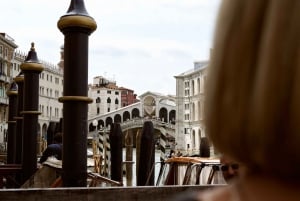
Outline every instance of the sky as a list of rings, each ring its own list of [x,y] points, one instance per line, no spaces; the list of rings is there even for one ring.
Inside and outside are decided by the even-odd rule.
[[[91,84],[94,76],[104,76],[111,80],[115,80],[118,86],[133,89],[138,96],[149,91],[169,95],[176,95],[176,81],[175,76],[192,69],[195,61],[209,60],[209,54],[212,44],[216,19],[221,0],[84,0],[89,15],[97,22],[97,29],[89,36],[89,56],[88,79]],[[60,59],[60,48],[63,44],[64,36],[57,27],[57,22],[68,10],[71,0],[11,0],[1,2],[0,32],[4,32],[14,39],[20,51],[27,53],[33,41],[39,59],[56,65]]]

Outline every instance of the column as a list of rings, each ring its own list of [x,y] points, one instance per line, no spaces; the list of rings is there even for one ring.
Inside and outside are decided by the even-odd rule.
[[[13,81],[11,84],[9,89],[6,94],[9,98],[9,104],[8,119],[7,124],[8,122],[7,139],[8,137],[7,148],[7,164],[12,164],[16,162],[16,121],[14,118],[17,114],[17,104],[18,92],[18,88],[16,82]]]
[[[38,115],[40,115],[39,108],[39,74],[45,69],[42,65],[38,60],[34,45],[32,42],[31,47],[27,57],[20,67],[24,74],[23,105],[23,111],[20,113],[23,114],[23,148],[22,155],[23,153],[22,162],[22,181],[24,182],[30,178],[37,170],[37,149]]]
[[[84,1],[82,0],[71,0],[70,6],[67,13],[60,18],[57,25],[59,29],[64,35],[64,87],[63,85],[64,96],[59,98],[59,101],[63,103],[63,175],[62,173],[63,186],[68,187],[85,187],[87,184],[87,137],[88,127],[87,122],[88,104],[94,100],[88,97],[88,40],[89,36],[97,27],[96,23],[92,17],[90,17],[85,8]]]

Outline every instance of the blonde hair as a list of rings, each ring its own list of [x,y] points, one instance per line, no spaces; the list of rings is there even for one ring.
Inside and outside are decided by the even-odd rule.
[[[206,127],[210,139],[218,150],[245,164],[253,171],[259,171],[289,179],[300,179],[300,42],[300,0],[225,0],[222,4],[218,20],[211,62],[208,74],[208,87],[206,93]]]

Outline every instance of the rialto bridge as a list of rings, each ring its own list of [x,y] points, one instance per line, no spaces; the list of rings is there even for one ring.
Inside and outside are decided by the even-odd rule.
[[[154,129],[154,134],[157,141],[157,145],[159,145],[162,152],[162,158],[165,153],[165,146],[173,146],[175,135],[176,110],[175,100],[175,96],[167,96],[160,94],[151,92],[147,92],[140,96],[140,102],[138,102],[111,112],[101,115],[88,118],[89,133],[89,137],[93,138],[97,132],[101,135],[105,135],[109,132],[111,123],[120,123],[124,137],[123,139],[125,142],[125,135],[129,133],[133,135],[133,143],[135,146],[135,140],[136,136],[142,129],[143,125],[145,121],[152,121]]]

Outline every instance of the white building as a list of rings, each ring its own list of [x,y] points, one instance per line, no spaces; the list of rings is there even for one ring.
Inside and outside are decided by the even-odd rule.
[[[57,101],[59,97],[63,96],[63,69],[57,65],[44,61],[40,60],[45,69],[40,73],[39,90],[39,110],[41,114],[38,119],[38,136],[46,139],[47,134],[47,130],[49,126],[50,122],[59,122],[60,118],[62,118],[63,112],[63,104]],[[14,55],[13,64],[12,74],[12,78],[16,77],[20,72],[20,65],[26,60],[27,53],[24,53],[16,51]]]
[[[17,44],[16,46],[14,39],[7,34],[1,32],[0,35],[0,143],[2,140],[2,142],[6,140],[7,127],[8,113],[8,102],[9,104],[8,98],[6,94],[7,86],[8,88],[10,81],[11,83],[12,63],[15,48],[17,48]],[[4,148],[5,150],[5,145],[1,144],[0,146],[0,150],[1,152]]]
[[[97,76],[93,78],[93,84],[89,85],[88,90],[88,96],[93,99],[93,103],[89,104],[88,115],[90,117],[92,117],[114,111],[120,108],[121,108],[121,91],[114,81],[109,80],[101,76]]]
[[[190,155],[199,154],[199,150],[201,141],[206,136],[205,132],[204,117],[204,96],[206,79],[207,73],[208,61],[198,61],[194,63],[194,68],[179,75],[175,76],[176,80],[176,110],[177,114],[176,129],[176,149],[184,153],[188,153]]]

